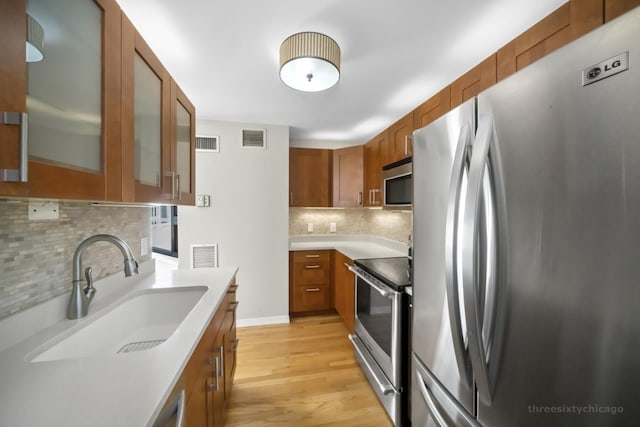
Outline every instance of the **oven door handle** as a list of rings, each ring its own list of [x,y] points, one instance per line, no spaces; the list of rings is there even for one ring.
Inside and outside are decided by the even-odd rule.
[[[393,299],[395,292],[389,289],[385,289],[378,285],[374,283],[362,275],[358,273],[358,270],[353,267],[350,266],[349,269],[351,271],[357,276],[363,280],[374,289],[378,292],[384,297],[391,299]]]

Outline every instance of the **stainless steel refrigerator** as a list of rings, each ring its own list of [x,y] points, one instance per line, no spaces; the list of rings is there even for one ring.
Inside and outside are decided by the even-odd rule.
[[[412,426],[482,426],[488,427],[569,426],[623,426],[640,424],[640,405],[635,401],[640,385],[640,8],[637,8],[509,77],[413,135],[414,224],[413,241]]]

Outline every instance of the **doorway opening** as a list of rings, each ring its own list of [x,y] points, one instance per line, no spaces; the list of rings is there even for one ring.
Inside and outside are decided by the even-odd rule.
[[[177,206],[163,205],[161,206],[152,206],[151,211],[152,241],[152,250],[153,252],[178,258],[178,223],[177,219],[178,215]]]

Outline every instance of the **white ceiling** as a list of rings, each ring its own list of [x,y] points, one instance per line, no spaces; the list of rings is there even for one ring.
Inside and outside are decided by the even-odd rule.
[[[198,119],[289,125],[292,141],[314,140],[349,145],[364,143],[568,0],[322,0],[311,2],[287,0],[116,0],[197,108]],[[302,31],[317,31],[331,36],[341,47],[341,79],[335,87],[321,93],[302,93],[285,86],[279,79],[278,59],[280,45],[287,36]]]

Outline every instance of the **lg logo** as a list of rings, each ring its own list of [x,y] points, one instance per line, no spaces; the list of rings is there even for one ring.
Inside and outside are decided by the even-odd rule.
[[[597,66],[591,69],[587,73],[587,78],[591,80],[596,78],[601,75],[603,71],[606,73],[610,72],[614,70],[622,65],[622,60],[616,60],[611,63],[604,65],[604,70],[601,67]]]

